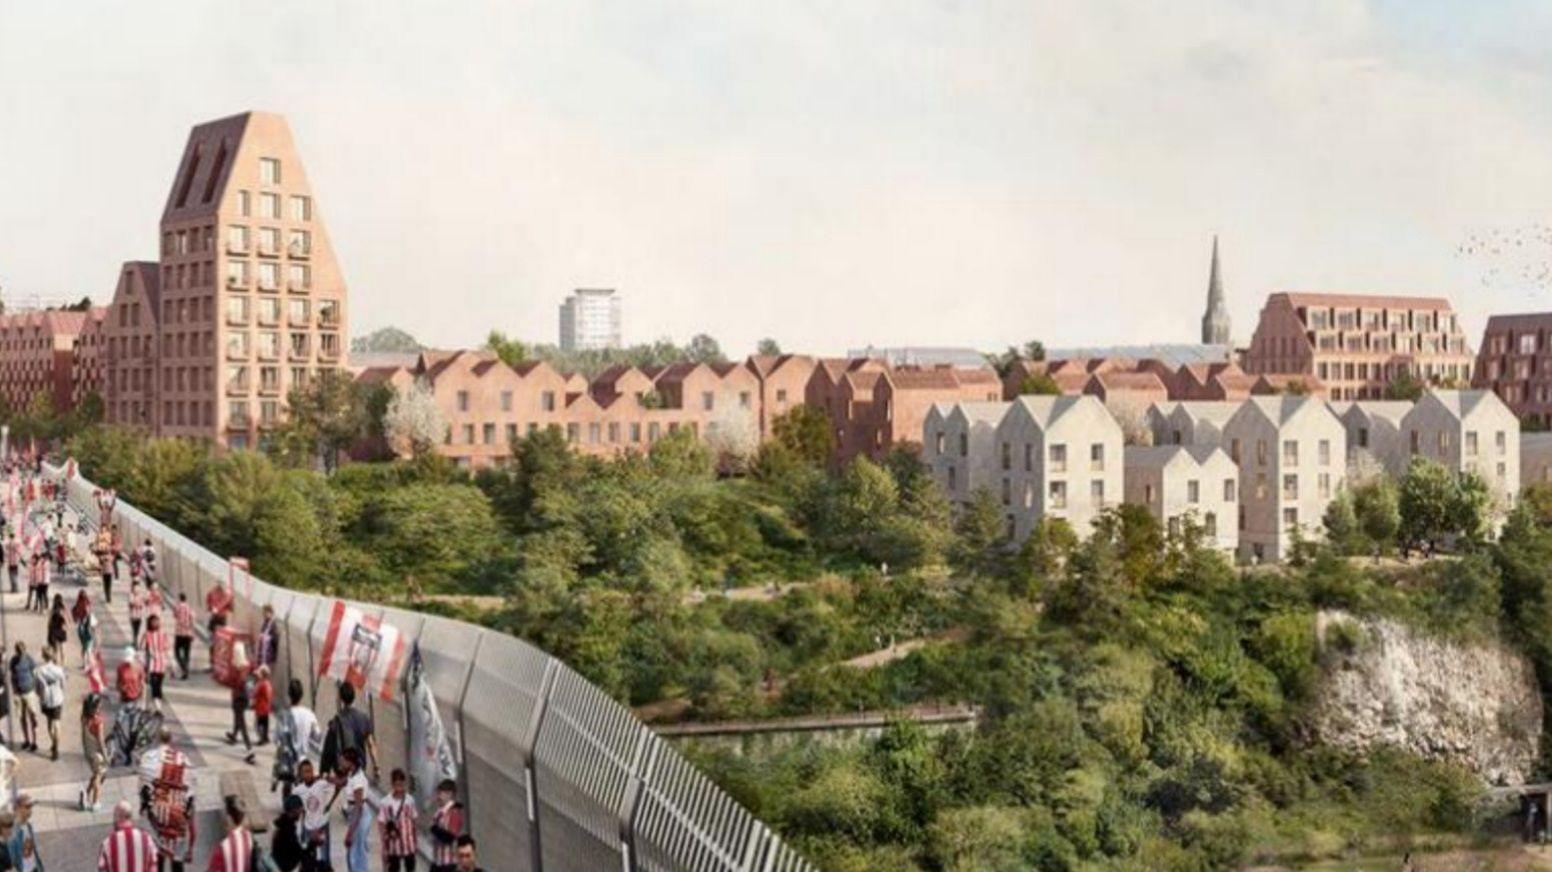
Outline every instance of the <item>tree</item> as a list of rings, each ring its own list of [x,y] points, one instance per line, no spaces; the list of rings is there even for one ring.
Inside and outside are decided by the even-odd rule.
[[[767,337],[760,340],[757,345],[756,354],[764,356],[776,356],[782,353],[780,346],[775,339]]]
[[[691,338],[684,351],[685,357],[692,362],[710,364],[719,364],[728,362],[716,340],[707,334],[697,334]]]
[[[1412,374],[1410,370],[1402,368],[1386,387],[1384,392],[1386,400],[1407,401],[1415,401],[1419,399],[1424,391],[1425,385]]]
[[[834,452],[834,438],[829,418],[822,409],[807,405],[798,405],[775,418],[772,425],[774,440],[804,462],[820,467],[828,465]]]
[[[414,483],[378,493],[368,498],[357,521],[358,541],[380,561],[393,579],[412,577],[428,589],[442,591],[459,590],[459,582],[467,579],[475,566],[493,559],[506,545],[488,498],[471,485]]]
[[[954,526],[956,536],[951,555],[952,561],[960,571],[989,576],[995,575],[1005,560],[1008,543],[1008,526],[1001,502],[988,488],[977,488],[972,495],[970,504],[960,512]]]
[[[1060,387],[1053,377],[1047,373],[1030,373],[1021,380],[1019,386],[1019,395],[1061,395],[1062,391]]]
[[[272,455],[295,466],[320,460],[327,474],[338,468],[341,453],[368,436],[370,427],[363,391],[347,372],[336,369],[326,369],[319,372],[303,386],[293,388],[289,394],[286,418],[274,431],[269,444]]]
[[[1363,482],[1354,489],[1354,510],[1359,528],[1377,556],[1387,550],[1395,543],[1400,529],[1400,511],[1396,487],[1387,476],[1378,476]]]
[[[494,352],[500,360],[511,367],[528,360],[528,350],[526,345],[515,338],[509,338],[503,331],[493,330],[488,335],[483,347],[487,350]]]
[[[1038,340],[1030,340],[1025,343],[1022,349],[1022,355],[1024,359],[1031,361],[1044,361],[1046,358],[1046,352],[1043,343]]]
[[[1448,470],[1439,464],[1422,457],[1414,457],[1401,483],[1398,503],[1400,524],[1399,536],[1407,548],[1425,547],[1431,555],[1442,539],[1450,532],[1452,525],[1451,511],[1455,503],[1455,485]]]
[[[1449,529],[1467,543],[1473,545],[1480,544],[1486,537],[1488,530],[1488,517],[1493,501],[1492,493],[1486,482],[1476,473],[1467,471],[1456,477],[1447,512]]]
[[[1323,517],[1323,524],[1327,540],[1340,551],[1345,554],[1356,553],[1362,547],[1360,527],[1352,494],[1343,488],[1329,503]]]
[[[387,326],[366,335],[354,338],[351,343],[351,350],[355,352],[374,353],[417,353],[423,348],[411,334],[399,328]]]
[[[652,444],[648,455],[652,470],[665,480],[705,479],[712,475],[715,465],[712,453],[688,428],[681,427],[670,432]]]
[[[760,437],[758,422],[752,410],[737,407],[730,404],[723,404],[718,410],[713,420],[708,423],[705,435],[705,442],[723,468],[732,471],[742,471],[752,459],[759,447]]]
[[[429,386],[418,380],[406,389],[396,394],[389,402],[382,418],[384,435],[395,452],[419,457],[430,451],[446,437],[447,424]]]

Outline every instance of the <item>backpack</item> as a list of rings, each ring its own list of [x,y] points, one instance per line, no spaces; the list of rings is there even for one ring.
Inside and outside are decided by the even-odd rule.
[[[336,714],[330,721],[326,733],[324,745],[320,760],[321,769],[325,772],[332,772],[336,770],[345,750],[349,748],[355,748],[358,754],[364,755],[365,749],[360,746],[355,731],[347,727],[341,718],[340,714]]]
[[[283,782],[290,783],[295,781],[295,769],[301,757],[295,720],[291,708],[287,705],[276,716],[275,746],[276,750],[272,770],[272,785],[277,785]]]

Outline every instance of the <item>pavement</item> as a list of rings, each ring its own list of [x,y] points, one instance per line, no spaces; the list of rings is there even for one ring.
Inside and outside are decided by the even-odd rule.
[[[81,751],[80,707],[87,688],[81,651],[72,628],[63,659],[68,678],[65,712],[60,724],[60,760],[49,760],[47,733],[40,734],[41,753],[18,751],[17,790],[32,795],[41,856],[49,870],[87,870],[95,868],[97,852],[111,825],[113,804],[124,797],[138,805],[138,778],[130,767],[110,768],[102,793],[101,811],[81,811],[78,798],[89,771]],[[279,815],[280,793],[269,791],[273,748],[256,748],[256,764],[246,764],[242,745],[229,746],[223,737],[232,724],[228,689],[215,683],[209,672],[208,646],[196,639],[189,681],[170,674],[164,689],[164,724],[173,731],[175,745],[192,760],[198,841],[191,869],[204,869],[211,847],[224,832],[219,811],[222,803],[220,780],[224,773],[250,773],[263,808],[249,818],[269,822]],[[102,603],[100,583],[87,585],[98,620],[108,681],[130,641],[126,578],[116,584],[112,605]],[[46,627],[46,615],[24,610],[26,591],[14,594],[0,592],[0,638],[8,655],[19,639],[40,662]],[[82,585],[56,582],[50,589],[72,603]],[[14,716],[5,718],[4,738],[20,737]],[[336,858],[343,858],[343,826],[334,826]],[[170,607],[163,617],[170,627]],[[380,858],[374,858],[373,870],[379,868]],[[111,705],[107,723],[112,724]]]

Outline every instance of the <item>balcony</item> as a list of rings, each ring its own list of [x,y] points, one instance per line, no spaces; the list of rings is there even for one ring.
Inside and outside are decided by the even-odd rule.
[[[273,361],[278,359],[279,355],[277,350],[272,348],[268,349],[260,348],[257,355],[258,359],[264,361]]]
[[[321,359],[328,360],[337,360],[339,356],[339,348],[337,344],[335,345],[321,345],[319,355]]]
[[[261,326],[270,327],[277,326],[279,322],[279,315],[275,311],[267,312],[261,307],[258,314],[257,322]]]
[[[287,290],[294,293],[307,293],[310,289],[310,282],[300,279],[292,278],[287,280]]]
[[[244,276],[228,275],[225,284],[228,289],[237,290],[248,290],[248,279]]]
[[[261,279],[259,283],[259,290],[269,292],[275,292],[279,289],[276,281],[272,280]]]
[[[288,360],[304,362],[310,359],[310,349],[306,346],[299,347],[294,345],[289,348]]]
[[[265,396],[278,396],[280,393],[280,386],[278,380],[260,382],[259,394]]]
[[[235,379],[226,381],[225,392],[229,395],[239,395],[246,396],[250,391],[250,382],[246,379]]]
[[[310,258],[310,245],[297,240],[289,243],[288,248],[288,254],[291,259],[306,259]]]
[[[252,418],[247,415],[231,415],[227,421],[227,429],[245,431],[252,428]]]
[[[279,257],[280,251],[278,243],[269,243],[261,242],[258,248],[257,254],[262,257],[271,258],[275,258]]]
[[[247,360],[250,355],[246,346],[232,346],[227,346],[225,355],[228,360]]]
[[[246,255],[248,252],[248,245],[246,240],[234,240],[228,239],[226,246],[226,250],[228,254],[241,255]]]

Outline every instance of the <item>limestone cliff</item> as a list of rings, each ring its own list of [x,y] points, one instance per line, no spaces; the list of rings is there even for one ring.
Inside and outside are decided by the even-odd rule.
[[[1360,619],[1341,612],[1321,612],[1317,617],[1316,632],[1321,650],[1322,672],[1309,723],[1313,740],[1360,751],[1383,743],[1430,758],[1453,760],[1474,771],[1490,784],[1519,784],[1528,779],[1537,759],[1543,712],[1533,668],[1528,659],[1499,643],[1466,644],[1431,637],[1390,620]]]

